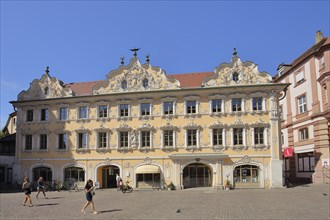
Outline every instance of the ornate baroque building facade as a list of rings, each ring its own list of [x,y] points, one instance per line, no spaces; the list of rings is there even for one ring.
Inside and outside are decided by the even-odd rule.
[[[257,65],[251,62],[242,62],[235,52],[230,63],[224,63],[215,68],[214,72],[188,74],[168,75],[161,68],[150,65],[148,58],[145,64],[141,64],[135,53],[128,65],[121,64],[118,69],[111,71],[103,81],[66,84],[49,75],[48,68],[41,78],[33,81],[27,91],[22,91],[18,96],[18,100],[11,102],[17,110],[17,160],[15,166],[14,178],[19,179],[26,175],[35,181],[41,174],[47,181],[56,180],[66,181],[72,178],[78,180],[82,186],[87,179],[96,180],[101,188],[115,187],[115,174],[121,175],[124,181],[128,180],[136,188],[148,188],[172,182],[178,189],[197,187],[222,188],[227,178],[235,188],[263,188],[282,187],[282,158],[279,138],[280,128],[278,101],[289,84],[285,83],[272,83],[272,77],[267,73],[258,71]]]

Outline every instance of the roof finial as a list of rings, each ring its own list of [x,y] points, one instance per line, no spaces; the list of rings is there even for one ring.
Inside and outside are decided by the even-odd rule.
[[[45,71],[47,75],[48,73],[49,75],[50,70],[49,72],[49,66],[47,66]]]
[[[233,56],[236,57],[237,57],[237,52],[235,47],[234,49]]]
[[[150,55],[151,54],[147,53],[146,57],[146,61],[149,65],[150,59]]]
[[[137,51],[141,49],[140,48],[136,48],[134,47],[133,49],[129,49],[134,52],[133,54],[136,59],[137,56]]]
[[[124,63],[124,56],[120,57],[121,60],[121,62],[120,62],[123,67]]]

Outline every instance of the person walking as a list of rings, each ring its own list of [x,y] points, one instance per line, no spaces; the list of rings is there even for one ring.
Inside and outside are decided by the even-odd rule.
[[[117,173],[116,175],[116,179],[117,187],[117,191],[119,191],[121,186],[122,179],[121,178]]]
[[[31,186],[32,186],[31,182],[30,182],[28,177],[26,177],[25,176],[24,181],[22,185],[22,189],[24,190],[25,196],[25,200],[23,202],[23,206],[25,206],[26,202],[29,201],[30,205],[28,206],[33,207],[32,200],[30,196],[31,194]]]
[[[45,184],[43,180],[43,177],[39,177],[37,184],[38,184],[37,188],[38,192],[36,196],[37,200],[38,198],[38,196],[40,192],[42,192],[44,196],[44,198],[48,199],[48,197],[46,197],[45,190]]]
[[[91,205],[93,210],[93,214],[98,214],[98,213],[95,209],[95,208],[93,200],[93,196],[95,195],[94,189],[93,182],[91,179],[89,179],[86,184],[84,189],[85,191],[86,198],[87,202],[86,203],[81,211],[81,212],[86,213],[85,210],[90,203]]]

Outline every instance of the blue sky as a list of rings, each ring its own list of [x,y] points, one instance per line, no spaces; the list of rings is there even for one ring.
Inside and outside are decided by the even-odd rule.
[[[136,47],[141,49],[138,53],[138,58],[144,63],[146,54],[150,53],[151,65],[159,66],[169,74],[213,71],[219,64],[230,61],[234,47],[237,48],[238,54],[243,61],[251,61],[259,65],[259,70],[274,75],[279,64],[291,62],[314,44],[316,31],[321,30],[325,36],[329,36],[330,16],[330,5],[329,1],[225,1],[162,1],[158,2],[148,1],[5,1],[1,0],[1,46],[0,50],[1,80],[1,129],[5,124],[8,116],[13,110],[9,101],[16,100],[19,92],[28,89],[32,80],[41,78],[46,66],[50,66],[50,75],[63,81],[63,83],[103,80],[110,71],[119,67],[121,55],[125,57],[126,65],[132,56],[130,48]]]

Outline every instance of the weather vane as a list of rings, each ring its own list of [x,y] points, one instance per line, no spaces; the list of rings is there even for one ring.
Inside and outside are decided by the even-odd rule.
[[[135,53],[133,53],[134,57],[137,57],[137,51],[141,50],[139,49],[141,48],[136,48],[134,47],[133,49],[129,49],[133,52]]]
[[[149,63],[150,61],[150,55],[151,54],[147,53],[146,58],[146,62]]]
[[[49,72],[49,66],[47,66],[45,71],[47,75],[48,73],[49,75],[50,70]]]
[[[234,50],[233,54],[236,58],[237,56],[237,52],[235,47]]]
[[[121,65],[124,65],[124,56],[123,56],[119,59],[121,59],[121,63],[120,61]]]

